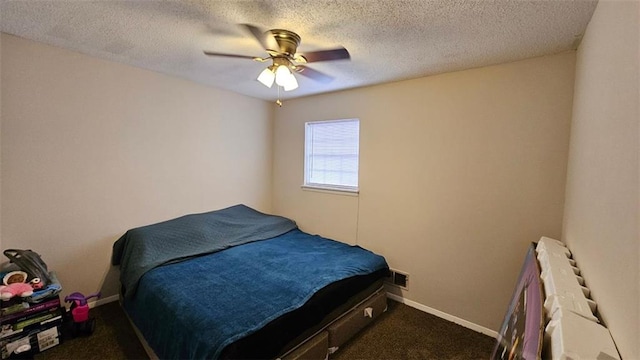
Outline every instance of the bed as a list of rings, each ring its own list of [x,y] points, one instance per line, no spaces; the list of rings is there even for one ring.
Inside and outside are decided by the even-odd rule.
[[[386,297],[381,282],[388,273],[388,266],[384,258],[365,249],[302,232],[291,219],[261,213],[244,205],[237,206],[201,214],[194,214],[155,224],[129,230],[114,244],[112,263],[120,266],[121,304],[151,356],[165,359],[258,358],[325,358],[386,310]]]

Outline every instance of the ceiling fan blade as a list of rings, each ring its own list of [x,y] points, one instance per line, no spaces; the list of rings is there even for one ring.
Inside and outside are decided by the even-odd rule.
[[[235,58],[243,58],[255,60],[260,58],[258,57],[244,55],[230,54],[213,52],[207,51],[205,49],[204,53],[205,55],[212,56],[228,57]]]
[[[311,62],[328,61],[338,60],[345,59],[350,59],[350,54],[346,49],[341,47],[342,48],[338,48],[330,50],[324,50],[299,54],[301,56],[309,63]]]
[[[302,75],[310,78],[316,81],[323,83],[328,83],[332,81],[333,81],[333,77],[332,77],[321,72],[305,66],[303,65],[297,65],[296,67],[296,71],[300,73]]]
[[[259,28],[255,26],[248,24],[241,24],[244,28],[248,30],[261,45],[265,50],[270,50],[277,51],[279,50],[279,46],[275,38],[271,32],[264,32]]]

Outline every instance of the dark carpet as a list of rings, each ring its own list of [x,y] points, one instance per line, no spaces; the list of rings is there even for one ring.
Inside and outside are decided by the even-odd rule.
[[[331,359],[343,360],[352,359],[486,359],[490,357],[495,339],[394,301],[389,300],[389,309],[377,320],[331,356]],[[96,318],[96,327],[93,335],[65,340],[62,344],[35,356],[35,360],[58,359],[149,359],[118,303],[114,302],[92,309],[91,316]]]
[[[330,358],[337,360],[358,359],[489,359],[495,343],[495,339],[464,327],[389,299],[388,304],[388,310],[375,322],[358,334]]]

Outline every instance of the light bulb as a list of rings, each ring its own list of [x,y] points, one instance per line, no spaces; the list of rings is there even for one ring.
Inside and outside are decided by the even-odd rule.
[[[279,65],[275,72],[275,81],[277,85],[281,86],[285,86],[289,80],[289,76],[291,75],[291,72],[288,67],[284,65]]]
[[[257,80],[267,87],[271,88],[274,82],[276,76],[272,70],[268,67],[263,70],[258,77]]]
[[[284,86],[284,91],[290,91],[295,89],[298,88],[298,84],[297,80],[293,74],[294,73],[290,73],[288,78]]]

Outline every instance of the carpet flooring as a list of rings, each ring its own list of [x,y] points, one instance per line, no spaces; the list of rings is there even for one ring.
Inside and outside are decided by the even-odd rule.
[[[390,299],[388,311],[330,357],[333,359],[340,360],[355,359],[486,359],[490,357],[495,339],[391,300]],[[91,316],[96,318],[96,327],[92,336],[78,337],[66,340],[60,345],[35,356],[35,360],[74,359],[149,359],[118,303],[114,302],[92,309]]]

